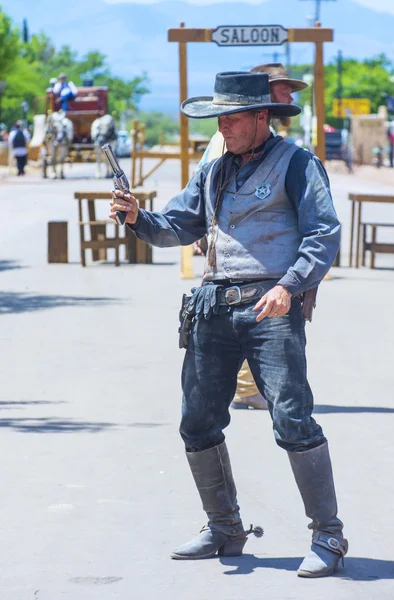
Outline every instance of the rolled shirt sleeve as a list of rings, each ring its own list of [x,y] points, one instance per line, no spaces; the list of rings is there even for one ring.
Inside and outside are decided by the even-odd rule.
[[[294,154],[289,166],[285,184],[289,199],[298,214],[298,228],[302,238],[296,262],[278,282],[289,290],[292,294],[296,295],[315,287],[320,283],[331,267],[336,257],[340,244],[340,225],[334,207],[327,174],[320,160],[308,151],[301,149]]]
[[[140,209],[136,223],[129,226],[138,238],[149,244],[160,247],[167,247],[183,245],[189,245],[203,237],[206,233],[204,189],[205,179],[211,163],[206,163],[191,179],[186,187],[180,193],[170,200],[163,210],[159,212],[151,212]]]

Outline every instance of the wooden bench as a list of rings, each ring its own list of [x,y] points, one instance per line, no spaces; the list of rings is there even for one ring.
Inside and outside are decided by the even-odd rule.
[[[376,253],[386,253],[394,254],[394,243],[377,242],[377,232],[378,228],[394,228],[394,223],[384,223],[364,222],[361,223],[362,229],[362,266],[365,266],[366,258],[366,252],[370,251],[370,268],[375,268],[375,257]],[[368,242],[368,228],[371,228],[371,238]]]
[[[78,209],[79,221],[81,262],[82,266],[86,266],[86,249],[92,249],[92,261],[107,260],[107,249],[115,249],[115,265],[120,266],[119,248],[124,244],[126,251],[126,258],[131,263],[143,263],[148,264],[152,263],[152,247],[138,239],[127,226],[118,227],[112,219],[96,220],[95,200],[103,200],[107,201],[109,213],[109,203],[112,197],[110,192],[92,192],[75,192],[74,197],[78,202]],[[157,195],[156,191],[144,191],[130,190],[139,202],[140,208],[145,209],[149,202],[149,210],[153,210],[153,200]],[[114,235],[110,238],[108,230],[109,225],[114,228]],[[85,230],[88,226],[90,233],[90,239],[85,239]],[[84,218],[84,204],[87,204],[87,219]]]
[[[377,195],[353,193],[349,193],[348,197],[352,204],[351,209],[351,223],[350,238],[349,261],[349,266],[353,267],[353,260],[354,238],[356,238],[355,243],[355,267],[359,268],[360,239],[362,232],[362,206],[368,203],[394,204],[394,195]]]

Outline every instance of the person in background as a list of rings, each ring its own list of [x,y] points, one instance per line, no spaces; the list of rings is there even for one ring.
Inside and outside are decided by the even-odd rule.
[[[388,150],[389,164],[392,169],[394,166],[394,121],[392,121],[389,126],[388,129],[387,133],[388,143]]]
[[[61,104],[61,109],[66,113],[68,108],[68,103],[76,98],[78,92],[76,87],[72,81],[68,81],[66,73],[61,73],[58,77],[58,82],[54,86],[52,91],[60,97],[55,101]]]
[[[53,92],[54,90],[54,88],[57,83],[58,79],[54,77],[49,80],[49,85],[46,90],[47,94],[49,92]]]
[[[17,121],[14,126],[9,136],[8,142],[11,149],[12,153],[16,160],[18,172],[17,174],[18,176],[25,175],[24,169],[27,164],[27,158],[28,152],[27,147],[27,143],[30,139],[30,136],[27,130],[23,130],[21,121]]]
[[[0,123],[0,141],[3,142],[7,142],[8,140],[8,135],[7,126],[4,124],[6,123]]]

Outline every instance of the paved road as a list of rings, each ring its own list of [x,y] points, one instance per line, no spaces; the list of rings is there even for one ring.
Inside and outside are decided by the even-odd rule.
[[[316,397],[316,415],[330,441],[342,517],[351,546],[344,568],[333,578],[313,581],[298,579],[294,573],[309,543],[307,523],[285,453],[274,444],[268,413],[242,410],[235,413],[227,436],[245,524],[260,523],[267,530],[263,540],[251,539],[242,558],[189,562],[171,561],[168,556],[172,548],[194,534],[205,521],[187,466],[178,432],[182,351],[177,348],[177,314],[180,295],[194,284],[179,278],[179,249],[154,250],[154,266],[95,264],[83,269],[79,264],[77,209],[71,193],[76,190],[108,189],[108,182],[91,180],[92,166],[74,166],[65,181],[42,181],[35,173],[1,180],[0,260],[0,332],[1,366],[0,410],[2,470],[0,599],[5,600],[112,600],[209,600],[327,600],[390,600],[394,597],[393,450],[392,434],[394,422],[393,383],[394,326],[391,316],[394,257],[379,257],[381,269],[332,269],[332,279],[322,283],[313,324],[308,324],[309,377]],[[350,210],[346,197],[349,190],[393,191],[390,187],[339,172],[332,174],[333,193],[344,230],[342,256],[346,265],[347,234]],[[70,262],[67,266],[46,264],[47,220],[69,220]],[[150,185],[159,187],[158,207],[178,188],[178,165],[172,161],[155,174]],[[202,258],[195,258],[196,282],[202,273]],[[393,219],[387,206],[380,218]]]

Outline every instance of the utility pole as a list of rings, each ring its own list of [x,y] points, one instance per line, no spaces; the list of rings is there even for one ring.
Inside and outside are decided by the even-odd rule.
[[[321,6],[322,2],[335,1],[337,0],[301,0],[304,1],[311,1],[315,2],[315,12],[314,21],[315,23],[320,22],[321,22]]]
[[[336,96],[338,100],[338,111],[340,117],[342,114],[342,98],[343,94],[342,77],[343,70],[342,55],[342,51],[340,50],[338,51],[337,66],[337,89]]]
[[[287,71],[290,76],[292,75],[291,62],[291,58],[290,43],[286,43],[286,63]]]

